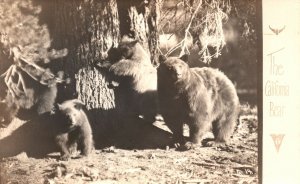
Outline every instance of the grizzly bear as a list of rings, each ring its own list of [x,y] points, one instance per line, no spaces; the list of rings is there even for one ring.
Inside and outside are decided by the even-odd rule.
[[[114,63],[109,67],[109,71],[112,72],[115,77],[114,80],[119,84],[117,90],[124,96],[123,99],[126,99],[127,110],[124,114],[136,116],[142,116],[145,120],[149,121],[154,122],[157,111],[157,72],[156,68],[152,64],[149,55],[138,41],[129,39],[124,37],[122,41],[118,46],[117,51],[119,54],[119,60],[111,62]]]
[[[93,148],[93,139],[91,126],[89,122],[88,118],[83,109],[85,105],[80,100],[74,99],[72,100],[68,100],[62,103],[57,105],[57,108],[54,114],[55,115],[54,122],[55,126],[60,133],[57,134],[55,138],[56,142],[60,148],[61,154],[61,160],[68,160],[70,157],[70,153],[75,146],[75,149],[78,145],[82,155],[87,156],[90,154]]]
[[[180,58],[174,57],[167,58],[163,56],[159,57],[160,63],[158,70],[158,98],[160,111],[166,124],[173,133],[174,143],[182,148],[189,149],[195,145],[199,144],[203,136],[207,131],[212,130],[215,140],[207,142],[207,146],[215,146],[226,143],[233,132],[239,111],[239,100],[233,83],[221,72],[219,70],[206,67],[200,68],[189,68],[188,64],[184,61],[187,61],[187,55],[185,55]],[[190,129],[190,141],[185,141],[183,134],[183,125],[184,123],[188,124]]]

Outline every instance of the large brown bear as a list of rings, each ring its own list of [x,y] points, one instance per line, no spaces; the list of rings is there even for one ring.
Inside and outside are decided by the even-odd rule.
[[[127,38],[123,38],[122,42],[119,45],[116,52],[119,55],[119,59],[117,61],[113,61],[113,64],[109,67],[109,71],[112,72],[115,77],[115,81],[120,85],[116,88],[123,96],[122,98],[126,100],[126,112],[123,113],[127,115],[142,116],[146,121],[154,122],[157,111],[157,72],[156,68],[152,64],[149,55],[138,41]]]
[[[159,56],[160,64],[158,68],[158,91],[159,107],[166,124],[173,133],[174,137],[175,145],[180,145],[180,148],[189,149],[195,144],[197,144],[201,141],[203,134],[212,129],[214,136],[214,141],[207,142],[207,146],[214,146],[225,143],[230,137],[233,132],[239,111],[239,100],[234,86],[230,80],[221,72],[219,70],[205,67],[203,68],[190,68],[185,61],[187,61],[187,57],[185,54],[182,58],[172,57],[167,58],[163,56]],[[190,141],[185,141],[183,134],[183,124],[188,123],[190,130]]]

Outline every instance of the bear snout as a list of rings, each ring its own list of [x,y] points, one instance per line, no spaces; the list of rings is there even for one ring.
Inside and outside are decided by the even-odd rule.
[[[58,114],[58,118],[62,124],[66,125],[67,126],[73,126],[74,122],[73,122],[71,117],[70,114]]]
[[[67,116],[67,123],[72,126],[76,125],[75,115],[69,114]]]
[[[181,73],[177,73],[173,72],[171,76],[174,81],[176,81],[182,77]]]

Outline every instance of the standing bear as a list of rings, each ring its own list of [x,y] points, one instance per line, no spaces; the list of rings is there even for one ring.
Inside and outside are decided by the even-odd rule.
[[[68,160],[70,157],[70,152],[78,145],[82,155],[87,156],[90,154],[93,148],[93,141],[92,130],[88,119],[83,109],[84,105],[82,102],[76,99],[68,100],[58,105],[54,115],[56,121],[54,123],[57,131],[59,131],[55,138],[56,142],[60,148],[61,154],[61,160]]]
[[[113,61],[113,64],[109,67],[109,71],[115,76],[115,83],[120,83],[117,89],[124,97],[121,98],[128,100],[126,102],[126,111],[124,114],[131,116],[142,116],[144,120],[148,121],[152,123],[155,121],[155,117],[157,114],[157,72],[156,68],[152,65],[149,54],[145,50],[141,44],[136,40],[124,37],[116,50],[120,58],[116,61]]]
[[[179,144],[181,149],[190,149],[195,144],[199,144],[202,139],[202,137],[207,131],[212,130],[215,140],[207,142],[207,146],[216,146],[227,142],[234,130],[234,128],[239,112],[239,100],[233,83],[221,72],[219,70],[205,67],[203,68],[190,68],[186,62],[188,58],[186,54],[180,58],[174,57],[167,58],[163,56],[159,56],[160,64],[158,68],[158,98],[160,111],[166,124],[173,133],[175,146]],[[190,141],[185,141],[183,134],[183,124],[185,123],[189,125],[190,133]]]

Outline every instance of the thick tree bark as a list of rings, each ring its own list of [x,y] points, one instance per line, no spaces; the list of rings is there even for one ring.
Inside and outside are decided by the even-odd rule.
[[[112,46],[116,47],[122,36],[127,35],[133,36],[140,41],[151,56],[153,64],[157,55],[158,35],[157,27],[159,16],[159,0],[144,1],[140,0],[74,0],[65,1],[61,0],[32,0],[35,6],[41,6],[41,12],[38,16],[41,25],[46,25],[49,30],[52,41],[51,48],[59,50],[59,49],[68,48],[68,54],[65,58],[57,59],[62,62],[50,62],[50,68],[55,72],[62,69],[72,80],[71,84],[68,86],[70,93],[61,96],[71,96],[71,93],[76,91],[79,99],[85,103],[88,111],[90,120],[96,131],[95,134],[101,135],[106,132],[108,128],[112,125],[118,124],[116,115],[126,107],[124,103],[127,94],[115,94],[114,90],[108,88],[108,79],[110,75],[106,69],[101,70],[94,68],[94,63],[98,61],[107,59],[107,52]]]
[[[132,36],[140,41],[145,49],[150,53],[152,63],[157,65],[158,47],[158,23],[160,16],[160,10],[161,0],[152,0],[148,1],[140,0],[117,0],[118,4],[118,10],[120,17],[120,32],[121,36],[126,35]]]
[[[106,110],[114,108],[114,102],[113,91],[107,88],[105,74],[91,66],[97,61],[104,58],[108,50],[112,46],[113,42],[116,46],[119,37],[118,30],[118,15],[116,11],[116,2],[112,0],[101,1],[97,2],[92,0],[88,1],[67,1],[57,0],[55,3],[54,12],[56,24],[52,35],[58,37],[56,40],[60,41],[60,47],[69,49],[69,54],[64,67],[68,73],[74,73],[76,81],[76,90],[78,93],[78,98],[86,103],[88,109],[101,109]]]
[[[93,0],[83,1],[76,0],[72,1],[54,0],[56,1],[36,1],[37,5],[42,5],[41,22],[48,26],[52,40],[52,47],[56,49],[63,48],[68,48],[68,53],[67,57],[63,58],[61,64],[58,61],[53,68],[62,68],[71,77],[72,81],[68,91],[78,92],[78,99],[82,100],[86,105],[89,115],[90,120],[93,124],[95,130],[105,130],[112,120],[111,119],[115,110],[115,102],[114,91],[108,88],[107,81],[108,73],[104,70],[102,71],[95,68],[94,63],[105,58],[110,47],[118,44],[119,36],[119,23],[116,0],[107,0],[97,1]]]

